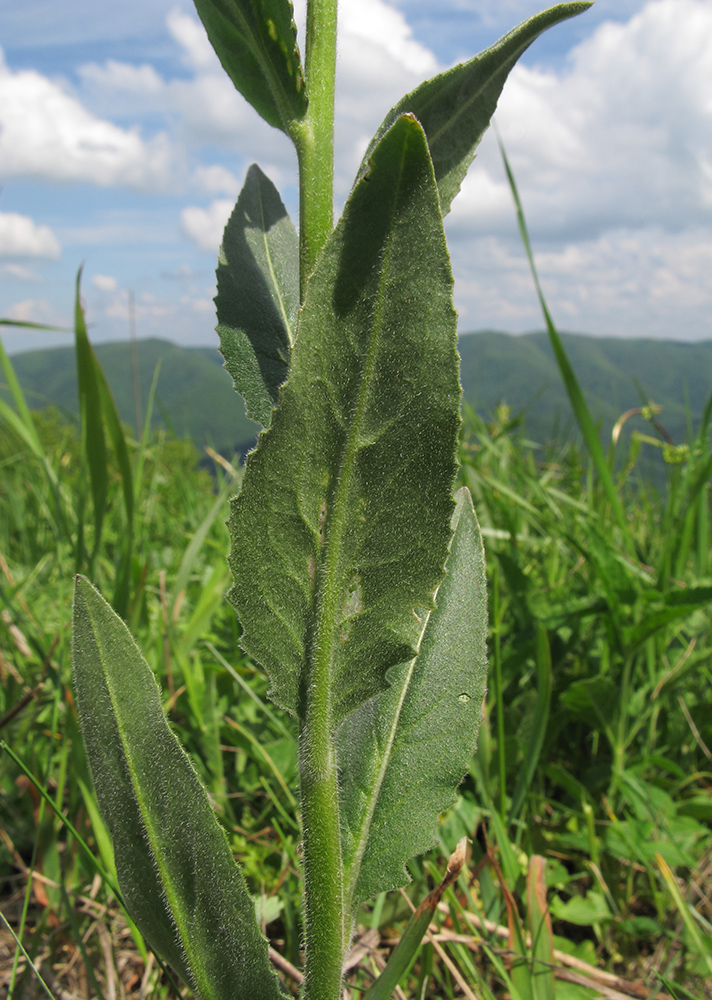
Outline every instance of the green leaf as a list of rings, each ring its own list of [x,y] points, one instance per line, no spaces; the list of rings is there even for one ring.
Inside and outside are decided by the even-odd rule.
[[[386,686],[386,670],[413,657],[422,628],[413,608],[431,609],[449,546],[460,395],[451,273],[433,173],[424,133],[414,118],[403,116],[374,151],[370,175],[359,182],[308,283],[290,369],[272,424],[248,459],[241,493],[232,503],[230,519],[232,588],[229,594],[243,628],[242,647],[270,673],[274,702],[302,717],[307,690],[327,691],[331,726]]]
[[[546,325],[553,353],[563,380],[571,406],[592,460],[626,543],[630,546],[632,542],[626,516],[601,444],[599,433],[572,365],[549,310],[539,279],[525,217],[514,176],[502,142],[498,139],[500,149],[515,205],[519,230]]]
[[[77,380],[81,420],[83,453],[89,471],[93,505],[94,527],[94,546],[92,561],[99,550],[108,496],[108,466],[104,424],[102,417],[102,403],[97,361],[88,338],[80,291],[82,268],[77,272],[75,298],[75,351],[77,370]]]
[[[552,690],[552,670],[550,646],[546,630],[538,623],[536,627],[537,636],[536,641],[537,689],[536,701],[532,711],[528,743],[523,762],[509,809],[509,821],[513,822],[518,818],[523,807],[534,777],[544,743],[550,714]]]
[[[410,968],[416,957],[422,940],[432,920],[446,889],[458,879],[465,863],[467,839],[463,837],[449,859],[445,877],[437,887],[431,892],[414,912],[396,946],[393,950],[386,966],[371,987],[363,995],[362,1000],[390,1000],[400,981]]]
[[[287,377],[299,303],[299,255],[298,236],[275,187],[257,165],[251,165],[234,210],[226,226],[218,262],[216,303],[221,350],[237,391],[245,399],[247,415],[266,427],[270,426],[272,409],[277,403],[280,387]]]
[[[101,812],[113,839],[120,887],[130,914],[150,944],[206,1000],[277,1000],[281,994],[268,960],[267,945],[256,924],[253,903],[207,797],[186,754],[167,724],[154,676],[123,622],[84,577],[78,577],[75,590],[72,653],[75,691],[81,729]]]
[[[550,912],[555,919],[562,920],[581,926],[589,926],[595,923],[601,923],[608,922],[614,918],[603,895],[598,890],[589,890],[585,896],[573,896],[564,903],[559,896],[554,895],[550,902]]]
[[[416,117],[426,132],[438,186],[443,216],[447,213],[474,158],[476,149],[490,122],[508,74],[522,54],[544,30],[587,9],[594,0],[558,4],[526,20],[503,37],[494,45],[477,56],[421,84],[390,110],[369,146],[359,172],[359,177],[367,172],[369,159],[375,146],[400,115],[410,113]]]
[[[75,350],[84,455],[89,469],[93,503],[94,525],[94,547],[89,568],[100,549],[104,517],[107,509],[109,484],[107,434],[114,450],[121,479],[126,520],[123,535],[113,605],[120,614],[127,607],[133,534],[134,491],[132,470],[125,435],[111,391],[88,336],[80,292],[82,269],[80,267],[76,280],[75,307]],[[80,526],[80,540],[83,530]],[[80,541],[80,551],[84,544]]]
[[[196,9],[223,67],[241,94],[269,124],[287,133],[290,123],[303,119],[308,102],[297,43],[292,4],[287,0],[195,0]]]
[[[124,615],[129,603],[130,575],[133,540],[134,490],[132,467],[126,437],[113,396],[104,372],[91,347],[97,387],[101,406],[101,415],[115,454],[121,481],[126,519],[121,541],[121,554],[117,571],[113,605],[119,614]]]
[[[658,854],[656,860],[668,890],[683,920],[688,935],[694,945],[694,949],[701,963],[706,964],[709,976],[712,976],[712,953],[708,941],[704,940],[699,927],[699,913],[683,895],[674,874],[665,860]]]
[[[355,904],[410,881],[404,865],[410,858],[433,847],[440,813],[453,804],[458,787],[475,751],[486,678],[487,613],[484,550],[469,491],[465,487],[458,492],[452,523],[454,533],[446,565],[447,573],[436,594],[436,608],[428,617],[417,658],[391,672],[391,687],[366,703],[348,717],[338,733],[338,760],[341,776],[342,849],[347,897]]]

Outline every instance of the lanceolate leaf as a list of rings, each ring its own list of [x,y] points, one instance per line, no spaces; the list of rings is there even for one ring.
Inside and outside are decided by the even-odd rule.
[[[222,65],[239,91],[268,123],[286,132],[290,123],[301,119],[306,112],[307,98],[296,38],[292,4],[287,0],[195,0],[195,6]]]
[[[72,650],[74,680],[80,724],[102,815],[112,835],[120,887],[130,914],[150,944],[206,1000],[277,1000],[281,993],[268,961],[267,944],[257,928],[253,903],[205,793],[188,758],[168,726],[153,675],[123,622],[85,578],[76,578]]]
[[[237,390],[245,399],[247,415],[267,428],[270,424],[272,409],[277,403],[279,388],[287,376],[290,352],[299,304],[299,257],[298,236],[275,187],[257,165],[252,164],[234,210],[225,229],[217,270],[218,293],[216,299],[220,348]]]
[[[464,488],[457,493],[451,546],[446,565],[447,573],[438,590],[435,610],[428,615],[418,657],[392,671],[390,688],[371,699],[346,719],[338,733],[338,760],[341,776],[342,850],[345,874],[345,894],[354,906],[384,890],[390,890],[409,882],[404,863],[433,846],[440,813],[452,804],[476,746],[486,679],[487,606],[484,553],[480,532],[469,492]]]
[[[371,143],[362,163],[359,177],[368,169],[368,159],[375,145],[401,114],[411,113],[418,119],[426,132],[438,186],[443,216],[447,214],[474,157],[476,149],[490,122],[508,74],[521,55],[544,30],[587,9],[594,0],[581,0],[557,5],[528,19],[503,37],[493,46],[467,62],[460,64],[422,84],[402,99],[387,115]]]
[[[412,658],[422,628],[413,608],[431,609],[433,592],[441,577],[448,547],[460,395],[451,274],[433,174],[424,134],[415,119],[405,115],[392,127],[374,152],[370,172],[358,184],[308,283],[289,374],[270,428],[249,457],[241,494],[233,501],[230,519],[232,587],[230,595],[243,628],[242,646],[271,674],[273,699],[288,711],[302,715],[307,685],[326,686],[332,724],[384,687],[388,668]]]

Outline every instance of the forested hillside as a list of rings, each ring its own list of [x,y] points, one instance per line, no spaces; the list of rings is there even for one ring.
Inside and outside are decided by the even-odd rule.
[[[712,340],[694,344],[669,341],[603,338],[566,334],[562,338],[595,419],[600,420],[605,437],[621,414],[651,400],[663,407],[659,420],[676,444],[686,437],[686,409],[696,423],[712,388]],[[151,385],[158,367],[154,424],[170,426],[179,436],[188,435],[199,445],[209,444],[223,452],[248,449],[258,429],[246,418],[240,398],[234,393],[229,375],[221,367],[221,356],[213,348],[184,348],[159,339],[136,342],[136,368],[141,397],[139,416],[144,415]],[[574,434],[573,417],[545,332],[516,337],[492,330],[460,336],[465,401],[485,417],[502,401],[515,413],[525,409],[527,434],[540,443]],[[73,347],[23,353],[12,359],[27,398],[36,407],[52,404],[76,413],[76,377]],[[122,419],[135,426],[137,418],[134,366],[129,343],[97,344],[96,352],[112,388]]]

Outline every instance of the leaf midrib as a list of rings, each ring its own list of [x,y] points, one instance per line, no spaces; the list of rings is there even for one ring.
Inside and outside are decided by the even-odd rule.
[[[473,102],[477,101],[485,89],[499,73],[505,72],[505,77],[510,72],[512,66],[541,33],[559,22],[543,17],[551,11],[545,11],[528,20],[534,21],[538,27],[539,18],[547,22],[538,29],[534,35],[526,34],[527,40],[519,45],[514,52],[508,56],[506,62],[498,65],[496,69],[488,74],[485,80],[468,101],[458,107],[455,113],[436,132],[428,134],[428,143],[432,153],[434,146],[462,117],[469,109]],[[393,116],[393,120],[388,127],[396,121],[399,115],[407,111],[410,106],[410,101],[406,98],[397,106],[398,112]],[[496,45],[463,64],[470,67],[485,55],[493,56]],[[445,72],[443,76],[456,73],[458,66]],[[581,11],[576,10],[567,15],[571,17]],[[510,34],[517,32],[516,27]],[[506,34],[501,42],[506,41]],[[437,184],[440,186],[440,177]],[[430,101],[436,99],[432,96]],[[447,81],[443,81],[447,87]]]
[[[339,559],[348,513],[347,499],[350,492],[356,455],[360,449],[361,431],[377,349],[383,327],[382,320],[383,303],[391,254],[393,224],[399,199],[405,159],[405,146],[402,153],[385,250],[383,256],[367,356],[361,377],[356,410],[339,469],[344,471],[338,478],[333,507],[333,516],[327,520],[326,549],[323,586],[318,588],[316,597],[317,617],[317,655],[310,678],[317,693],[325,692],[327,696],[326,711],[327,715],[328,739],[332,738],[334,726],[333,717],[334,699],[332,690],[334,655],[334,642],[342,580],[338,577]],[[323,592],[324,615],[320,617],[318,610]],[[320,655],[325,649],[327,653],[326,659]],[[320,618],[325,625],[320,629]]]
[[[442,135],[452,127],[466,112],[472,103],[476,101],[497,75],[504,73],[505,77],[509,74],[512,64],[517,62],[522,54],[536,39],[540,34],[554,23],[548,23],[549,19],[537,14],[531,20],[537,22],[540,17],[547,22],[544,26],[540,28],[533,37],[527,32],[526,39],[507,57],[506,62],[498,64],[495,70],[489,73],[482,84],[469,100],[459,107],[454,115],[434,134],[429,142],[431,146],[440,139]],[[482,58],[480,54],[469,61],[469,65],[473,65]],[[491,49],[487,50],[486,55],[491,57],[495,55],[496,45]],[[550,13],[546,10],[543,14]],[[506,40],[506,34],[502,42]],[[502,44],[502,49],[506,46]],[[513,31],[517,31],[516,27]]]
[[[294,337],[290,321],[287,315],[280,285],[277,279],[270,247],[267,235],[267,222],[264,209],[264,202],[260,184],[259,193],[259,198],[262,242],[272,284],[277,296],[279,309],[290,346],[294,345]]]
[[[173,922],[180,941],[185,949],[185,941],[190,941],[190,928],[183,918],[180,896],[169,868],[163,864],[163,853],[160,847],[160,840],[157,836],[155,826],[151,821],[151,810],[141,792],[141,786],[130,750],[131,742],[122,723],[122,714],[114,691],[111,672],[105,665],[108,660],[99,633],[95,627],[91,616],[93,632],[97,646],[101,653],[100,659],[111,703],[112,713],[115,720],[139,813],[139,819],[145,830],[153,862],[159,874],[159,880],[165,893],[166,907],[169,919]],[[209,982],[201,983],[196,975],[194,953],[189,960],[186,954],[186,971],[194,980],[194,984],[201,994],[209,999],[213,995]],[[199,960],[198,969],[202,971]]]
[[[368,843],[372,821],[379,801],[381,790],[390,761],[395,738],[406,697],[409,690],[415,669],[417,656],[409,664],[407,675],[402,682],[402,688],[397,707],[393,715],[385,749],[382,754],[376,778],[370,785],[370,793],[369,804],[364,815],[354,842],[356,844],[351,863],[345,872],[345,896],[349,912],[353,907],[353,898],[361,867],[361,863]],[[425,619],[421,640],[430,614]]]

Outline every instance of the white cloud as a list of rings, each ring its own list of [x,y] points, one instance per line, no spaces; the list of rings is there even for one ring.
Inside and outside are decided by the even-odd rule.
[[[367,43],[369,47],[381,49],[401,67],[409,72],[420,74],[423,78],[437,71],[437,62],[432,52],[414,38],[412,29],[401,12],[382,0],[347,0],[340,5],[339,16],[340,44],[345,51],[357,39]],[[342,58],[348,54],[343,51]]]
[[[23,322],[43,323],[49,325],[60,325],[65,318],[58,315],[53,305],[42,299],[28,299],[13,304],[5,313],[7,318]]]
[[[203,27],[201,23],[196,17],[186,14],[175,8],[168,14],[166,22],[170,33],[183,49],[185,62],[196,72],[222,72],[219,61]]]
[[[710,336],[712,216],[712,5],[706,0],[604,0],[583,44],[546,69],[530,61],[512,72],[496,115],[518,181],[545,288],[557,320],[565,327],[608,334],[694,337]],[[142,60],[135,65],[114,61],[81,67],[79,89],[30,71],[12,72],[0,63],[0,174],[191,193],[194,204],[181,212],[182,231],[201,249],[215,253],[247,163],[257,159],[293,208],[296,159],[286,137],[260,120],[227,79],[195,16],[174,9],[166,22],[183,62],[174,75]],[[391,104],[439,68],[422,30],[417,41],[405,17],[417,11],[422,22],[461,11],[490,24],[506,18],[507,26],[539,9],[535,0],[483,0],[474,16],[472,0],[443,0],[437,11],[429,0],[342,0],[337,93],[337,201],[346,197],[365,146]],[[492,325],[519,331],[542,325],[525,258],[517,242],[514,211],[494,138],[489,133],[447,221],[463,330]],[[168,250],[176,227],[156,225],[154,215],[138,237],[141,209],[129,221],[124,207],[108,219],[79,215],[59,231],[66,254],[73,243],[156,243],[158,232],[165,256],[157,267],[165,272],[176,265]],[[136,302],[146,332],[160,332],[161,316],[188,329],[188,304],[169,314],[163,302]],[[303,26],[305,0],[298,0],[297,19]],[[607,9],[617,22],[600,23]]]
[[[7,178],[20,176],[53,181],[87,182],[103,186],[115,185],[139,188],[154,188],[165,183],[170,173],[170,151],[166,135],[158,135],[146,143],[135,129],[128,131],[93,115],[61,84],[33,70],[10,71],[0,56],[0,176]]]
[[[105,275],[97,274],[92,277],[92,285],[101,291],[108,292],[112,292],[116,290],[118,286],[116,278]]]
[[[43,281],[39,274],[28,267],[12,263],[8,263],[0,266],[0,274],[5,275],[25,281],[36,283]]]
[[[243,166],[257,159],[281,188],[295,184],[296,157],[289,141],[279,131],[267,125],[239,94],[221,66],[197,17],[174,10],[166,18],[169,32],[181,50],[183,62],[193,74],[187,78],[164,79],[150,65],[132,65],[109,61],[101,65],[89,64],[80,68],[85,102],[107,116],[117,109],[128,118],[161,112],[173,117],[175,143],[194,149],[206,144],[217,144],[235,151]],[[423,79],[439,70],[432,51],[416,40],[402,12],[384,0],[343,0],[340,11],[337,93],[337,189],[341,197],[346,195],[365,147],[391,105]],[[193,172],[192,181],[208,193],[236,195],[235,183],[227,183],[227,169],[220,179],[205,168]],[[304,25],[304,2],[297,4],[296,18]]]
[[[564,329],[614,336],[642,336],[695,340],[710,338],[709,316],[712,311],[712,232],[700,229],[672,234],[658,226],[641,229],[618,228],[591,240],[564,243],[535,253],[543,288],[557,324]],[[529,269],[521,246],[494,236],[471,240],[467,253],[457,254],[454,261],[456,280],[456,304],[460,312],[460,329],[471,330],[490,327],[520,332],[542,327],[542,319]]]
[[[197,298],[186,296],[182,296],[180,300],[180,305],[198,314],[206,315],[210,318],[215,317],[215,304],[212,298]]]
[[[226,168],[220,165],[200,166],[194,171],[193,179],[197,186],[208,194],[212,195],[223,194],[230,195],[236,198],[240,191],[241,184],[238,178]]]
[[[423,80],[437,73],[440,68],[432,52],[413,38],[412,29],[401,12],[383,0],[346,0],[340,8],[339,42],[336,95],[336,189],[339,200],[345,198],[351,187],[358,166],[371,138],[390,108]]]
[[[221,242],[225,226],[234,206],[233,201],[220,199],[212,202],[207,209],[191,206],[185,208],[181,213],[181,224],[184,232],[201,249],[217,253]]]
[[[511,73],[496,115],[533,230],[543,235],[571,237],[575,232],[593,234],[615,227],[659,224],[672,230],[712,219],[712,6],[699,0],[654,0],[627,23],[604,23],[589,39],[574,50],[567,68],[560,74],[519,66]],[[495,144],[489,135],[454,207],[454,218],[468,228],[482,217],[496,229],[508,224],[504,180]]]
[[[83,101],[98,113],[108,116],[120,114],[127,120],[139,121],[149,115],[149,122],[162,115],[170,123],[172,140],[173,174],[186,183],[189,178],[182,173],[181,156],[206,144],[215,144],[232,150],[248,162],[257,158],[275,167],[279,173],[294,174],[296,159],[290,143],[284,135],[264,122],[238,92],[218,61],[201,23],[196,17],[175,10],[167,16],[168,30],[180,49],[182,61],[192,75],[164,78],[150,65],[133,65],[110,60],[100,65],[92,63],[79,67]],[[202,187],[206,176],[197,170],[192,179]],[[224,174],[222,191],[227,192]]]
[[[264,144],[274,143],[274,137],[286,147],[287,139],[263,121],[236,90],[227,75],[218,66],[218,71],[199,75],[189,80],[173,80],[167,85],[166,100],[170,108],[179,114],[185,139],[192,144],[216,142],[239,150],[243,143],[252,148]]]
[[[709,319],[712,303],[712,6],[700,0],[652,0],[626,23],[605,23],[572,52],[562,72],[516,66],[504,90],[496,117],[518,185],[544,286],[557,321],[570,329],[622,336],[641,335],[698,339],[712,335]],[[448,221],[462,329],[497,326],[522,332],[542,324],[524,255],[517,241],[514,208],[494,136],[488,133]]]
[[[100,65],[92,63],[83,65],[79,70],[80,77],[84,80],[85,84],[95,88],[99,87],[107,90],[118,91],[139,95],[143,99],[162,93],[164,82],[154,67],[147,64],[137,66],[112,60],[107,60],[106,64]]]
[[[29,217],[15,213],[0,213],[0,256],[9,257],[34,257],[59,258],[61,254],[61,248],[58,239],[49,227],[45,225],[38,225]]]
[[[143,336],[152,335],[165,336],[165,324],[168,323],[178,331],[178,336],[170,338],[183,343],[191,343],[191,338],[189,333],[191,318],[193,316],[193,343],[195,339],[195,317],[198,317],[199,329],[204,333],[206,338],[212,338],[215,321],[215,304],[212,300],[201,295],[181,295],[179,299],[166,299],[149,292],[143,292],[134,299],[133,319]],[[97,311],[105,321],[109,321],[120,330],[131,319],[128,295],[118,292],[107,301],[103,301]]]

